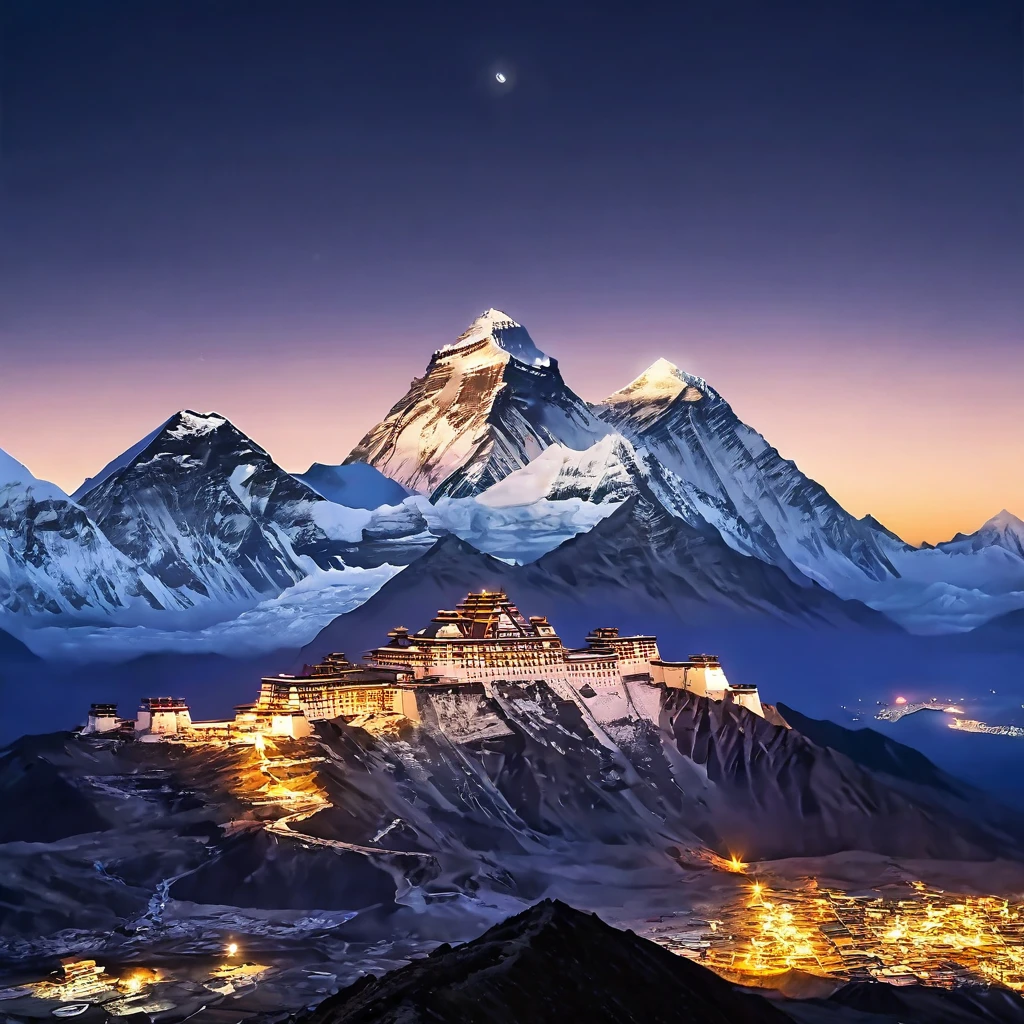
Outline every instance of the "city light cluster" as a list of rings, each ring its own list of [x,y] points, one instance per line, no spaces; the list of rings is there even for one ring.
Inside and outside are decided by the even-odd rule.
[[[788,903],[778,904],[764,897],[760,885],[753,892],[757,931],[750,939],[750,947],[744,962],[745,969],[761,972],[779,969],[779,964],[788,969],[814,955],[814,935],[812,929],[799,920]]]
[[[795,969],[840,980],[873,979],[899,985],[920,983],[951,986],[967,981],[994,982],[1024,992],[1024,908],[1001,897],[947,893],[921,884],[886,886],[877,896],[852,895],[811,883],[800,889],[769,889],[763,882],[754,882],[743,894],[721,909],[715,922],[688,922],[686,929],[670,929],[651,937],[684,955],[697,957],[724,976],[741,981],[746,974],[772,975]]]

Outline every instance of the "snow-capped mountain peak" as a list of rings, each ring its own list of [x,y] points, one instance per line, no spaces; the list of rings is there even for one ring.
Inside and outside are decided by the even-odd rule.
[[[602,405],[611,410],[626,405],[653,403],[661,408],[682,394],[684,401],[697,401],[706,396],[713,396],[714,392],[703,379],[686,373],[667,359],[660,358],[623,388],[607,397]]]
[[[189,410],[182,410],[164,424],[164,428],[173,438],[180,439],[191,437],[201,437],[212,433],[228,423],[227,419],[215,413],[200,414]]]
[[[316,520],[320,505],[329,506],[316,492],[281,469],[265,451],[221,415],[183,410],[173,415],[157,429],[104,469],[80,498],[83,505],[118,549],[173,590],[182,592],[189,604],[206,597],[242,602],[277,593],[318,569],[340,567],[328,538]],[[347,540],[357,540],[362,519],[354,514]]]
[[[5,452],[0,448],[0,489],[13,485],[19,485],[24,488],[32,488],[37,499],[50,498],[68,501],[68,496],[57,486],[46,481],[39,480],[21,463]]]
[[[1002,532],[1010,531],[1024,539],[1024,521],[1012,513],[1005,509],[1003,509],[984,524],[982,530],[990,529]]]
[[[86,479],[72,495],[74,501],[80,501],[91,491],[103,484],[108,478],[126,467],[142,452],[146,450],[163,433],[175,439],[185,439],[189,437],[203,437],[226,425],[230,426],[229,421],[215,413],[200,414],[189,410],[181,410],[162,423],[139,441],[106,465],[94,476]]]
[[[441,497],[463,497],[475,495],[526,464],[552,444],[563,444],[580,452],[611,431],[563,382],[556,360],[550,359],[535,346],[526,329],[499,310],[491,309],[482,314],[457,341],[434,352],[424,376],[413,381],[406,395],[394,405],[385,419],[364,436],[345,462],[366,462],[410,490]]]
[[[952,540],[939,544],[938,549],[949,552],[958,553],[976,552],[989,548],[1000,548],[1024,559],[1024,521],[1009,511],[1004,509],[984,523],[975,533],[969,534],[958,533]]]
[[[489,339],[499,348],[523,364],[536,367],[547,367],[551,365],[550,357],[538,349],[526,329],[505,312],[494,308],[489,308],[473,321],[454,343],[442,347],[439,352],[447,352],[467,348]]]

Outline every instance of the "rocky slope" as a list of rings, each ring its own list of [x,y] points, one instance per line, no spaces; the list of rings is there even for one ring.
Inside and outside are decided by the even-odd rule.
[[[135,607],[150,608],[175,607],[176,600],[161,583],[133,563],[111,543],[85,509],[54,485],[37,479],[22,465],[0,450],[0,610],[19,619],[60,617],[80,621],[95,621],[122,614]]]
[[[366,462],[409,489],[432,495],[457,497],[475,494],[525,465],[551,444],[562,443],[578,451],[588,447],[609,430],[563,382],[557,363],[537,349],[525,328],[501,311],[490,309],[480,316],[455,343],[435,351],[424,376],[414,380],[407,394],[393,407],[386,418],[364,436],[345,462]]]
[[[390,716],[322,723],[310,742],[268,740],[265,760],[250,747],[225,748],[135,743],[57,735],[24,738],[0,753],[0,790],[6,807],[0,849],[0,937],[40,942],[66,928],[137,931],[144,924],[154,938],[206,935],[211,928],[242,928],[240,917],[271,911],[337,912],[358,916],[360,934],[377,938],[410,932],[437,937],[446,926],[462,934],[500,907],[516,907],[549,894],[595,910],[634,905],[670,906],[687,894],[681,880],[734,878],[710,868],[734,851],[749,861],[861,850],[894,857],[976,861],[1024,858],[1022,821],[936,768],[914,778],[885,764],[873,769],[840,749],[855,741],[840,733],[833,747],[736,706],[633,682],[617,701],[563,697],[540,682],[496,683],[490,696],[477,686],[418,693],[419,723]]]
[[[935,1024],[1014,1024],[1024,1021],[1024,998],[1007,990],[967,987],[952,991],[922,986],[899,988],[882,984],[852,983],[830,997],[803,1000],[766,997],[758,992],[734,987],[701,965],[627,931],[612,928],[595,915],[582,913],[557,900],[545,900],[492,928],[478,938],[454,948],[445,943],[426,956],[379,978],[369,974],[298,1018],[297,1024],[540,1024],[586,1021],[598,1024],[774,1024],[795,1020],[809,1024],[890,1024],[907,1020]]]
[[[407,541],[424,533],[425,525],[413,510],[401,510],[395,517],[377,517],[367,510],[345,508],[331,502],[277,466],[267,452],[218,415],[182,411],[104,471],[79,499],[106,535],[122,553],[193,604],[207,598],[244,604],[278,593],[311,574],[354,564],[380,564],[388,556],[377,548],[389,541]],[[366,547],[364,531],[370,531],[377,546]]]
[[[740,421],[726,401],[703,380],[689,374],[661,359],[627,386],[607,398],[597,409],[605,420],[673,472],[688,501],[736,547],[789,570],[794,565],[799,572],[842,593],[837,579],[854,573],[879,582],[899,575],[888,554],[896,540],[846,512],[819,484],[803,475],[792,461],[784,459],[761,435]]]
[[[740,625],[758,620],[799,627],[831,627],[892,632],[897,628],[880,614],[855,601],[844,601],[812,582],[796,583],[778,568],[734,552],[710,527],[696,528],[671,515],[651,499],[636,494],[588,532],[582,533],[526,565],[512,565],[487,555],[455,537],[444,538],[358,608],[332,621],[306,648],[309,661],[337,648],[359,652],[397,624],[426,624],[439,608],[449,607],[471,589],[505,589],[528,614],[559,609],[553,619],[567,637],[580,636],[598,623],[614,622],[626,629],[658,632],[669,638],[685,626]],[[667,652],[667,656],[683,656],[687,651]]]
[[[475,940],[455,948],[440,946],[427,957],[380,978],[367,976],[300,1018],[301,1024],[522,1024],[563,1024],[570,1020],[597,1024],[779,1024],[792,1020],[760,996],[743,994],[710,971],[633,934],[611,928],[594,915],[586,915],[558,901],[546,900],[494,927]]]

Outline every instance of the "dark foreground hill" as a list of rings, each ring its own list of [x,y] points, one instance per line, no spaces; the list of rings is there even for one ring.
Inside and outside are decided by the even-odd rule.
[[[453,949],[445,943],[428,956],[378,978],[369,974],[298,1019],[297,1024],[567,1024],[578,1021],[597,1024],[777,1024],[793,1020],[807,1024],[890,1024],[897,1021],[936,1024],[1011,1024],[1024,1020],[1024,999],[1006,990],[965,988],[954,992],[917,986],[897,989],[880,983],[849,984],[827,999],[804,1000],[774,999],[735,987],[707,969],[632,933],[618,930],[559,901],[547,900],[489,930],[477,939]]]
[[[368,976],[329,999],[302,1020],[306,1024],[560,1024],[581,1020],[591,1024],[769,1024],[791,1020],[762,997],[742,993],[712,972],[630,932],[622,932],[559,901],[546,900],[455,949],[443,944],[425,959],[414,962],[379,979]]]

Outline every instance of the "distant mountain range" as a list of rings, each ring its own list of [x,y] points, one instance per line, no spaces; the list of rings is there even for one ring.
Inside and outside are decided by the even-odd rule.
[[[68,496],[8,457],[0,457],[0,626],[38,645],[37,625],[158,625],[164,629],[201,628],[259,606],[272,617],[274,603],[293,587],[336,586],[345,569],[409,565],[440,541],[435,560],[452,556],[445,537],[457,537],[483,554],[530,566],[519,574],[535,592],[569,593],[596,609],[651,605],[690,617],[744,618],[757,615],[794,622],[879,628],[889,619],[915,632],[959,632],[1024,609],[1024,522],[1003,511],[975,533],[932,547],[912,548],[870,517],[856,519],[748,425],[708,383],[662,360],[599,404],[589,406],[566,385],[555,360],[541,351],[521,324],[492,308],[430,358],[426,371],[340,465],[316,464],[301,476],[288,473],[265,450],[216,413],[178,412]],[[324,626],[327,609],[312,601],[308,637]]]

